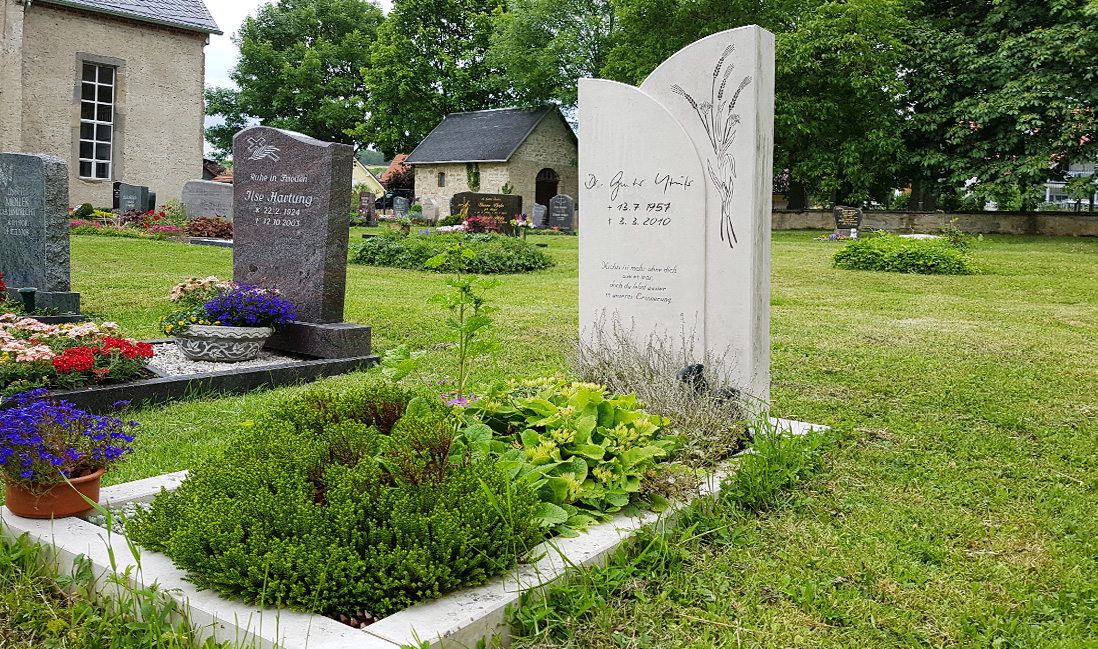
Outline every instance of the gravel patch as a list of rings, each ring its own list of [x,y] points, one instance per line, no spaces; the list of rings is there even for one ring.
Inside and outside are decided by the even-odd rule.
[[[186,358],[174,343],[158,343],[153,345],[154,356],[148,364],[163,376],[182,376],[195,374],[224,372],[242,369],[303,362],[301,360],[264,350],[254,359],[249,361],[231,362],[194,361]]]

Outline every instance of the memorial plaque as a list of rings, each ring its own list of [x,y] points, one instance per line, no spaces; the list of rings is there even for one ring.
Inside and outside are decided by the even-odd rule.
[[[125,214],[127,211],[136,210],[142,213],[149,211],[149,191],[148,187],[121,183],[119,186],[119,201],[118,208],[121,214]]]
[[[843,206],[835,206],[834,210],[835,228],[835,233],[844,236],[851,236],[857,239],[857,232],[861,225],[863,214],[860,208]]]
[[[70,292],[70,275],[68,170],[65,160],[51,156],[34,154],[0,153],[0,268],[11,299],[18,300],[17,288],[37,287],[36,304],[39,308],[56,308],[63,312],[79,311],[79,294]]]
[[[612,344],[615,322],[642,349],[654,334],[695,364],[707,354],[723,360],[724,372],[706,377],[711,385],[738,389],[765,403],[769,397],[769,302],[774,80],[774,35],[754,25],[712,34],[684,48],[659,65],[638,88],[600,79],[579,79],[579,132],[583,134],[579,163],[580,201],[584,206],[584,226],[580,232],[579,303],[581,336],[591,344]]]
[[[295,306],[298,321],[317,323],[337,323],[343,318],[349,233],[350,192],[353,148],[349,145],[324,142],[298,133],[260,126],[245,129],[236,134],[233,141],[234,163],[234,281],[276,288]]]
[[[376,202],[376,197],[371,191],[362,191],[359,197],[358,216],[362,219],[366,219],[366,227],[377,227],[378,223],[377,219]]]
[[[439,210],[437,201],[435,199],[428,197],[422,201],[422,217],[428,225],[433,226],[439,221]]]
[[[550,199],[549,209],[547,223],[547,227],[554,228],[571,233],[574,231],[575,200],[572,197],[564,194],[559,194]]]
[[[187,217],[191,219],[204,217],[209,218],[219,218],[231,222],[233,218],[233,185],[228,183],[216,182],[204,180],[192,180],[185,183],[182,192],[182,203]]]
[[[463,221],[474,217],[495,219],[501,224],[509,224],[509,222],[522,214],[522,195],[492,194],[468,192],[462,192],[454,195],[451,201],[451,214],[459,214]]]
[[[548,210],[547,206],[537,203],[532,206],[532,211],[530,215],[531,221],[536,227],[541,228],[548,227]]]
[[[410,199],[403,197],[394,197],[393,202],[393,210],[395,215],[403,217],[406,217],[410,215]]]

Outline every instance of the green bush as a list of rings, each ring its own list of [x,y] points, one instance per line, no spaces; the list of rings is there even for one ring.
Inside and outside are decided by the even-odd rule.
[[[981,270],[972,260],[964,248],[956,247],[944,239],[923,239],[903,238],[891,233],[881,233],[875,236],[849,242],[833,256],[834,266],[841,269],[854,270],[865,270],[927,274],[964,275],[980,274]]]
[[[84,203],[75,209],[72,214],[72,218],[79,219],[86,219],[90,217],[94,211],[93,206],[89,203]]]
[[[406,235],[392,230],[358,244],[351,251],[350,262],[362,264],[424,270],[426,260],[446,252],[449,246],[460,243],[475,254],[466,263],[466,271],[477,275],[526,272],[548,268],[556,264],[550,256],[522,239],[493,234],[442,234]]]
[[[444,217],[438,221],[437,226],[448,226],[459,225],[464,222],[462,218],[459,214],[454,214]]]
[[[477,585],[515,565],[517,558],[542,537],[534,518],[539,502],[529,487],[513,483],[491,460],[451,455],[452,433],[451,409],[434,396],[374,382],[343,395],[317,388],[276,407],[254,422],[246,422],[224,454],[197,466],[174,494],[162,493],[148,511],[137,514],[127,525],[127,534],[143,547],[164,552],[199,586],[246,600],[333,615],[363,610],[379,617],[458,588]]]

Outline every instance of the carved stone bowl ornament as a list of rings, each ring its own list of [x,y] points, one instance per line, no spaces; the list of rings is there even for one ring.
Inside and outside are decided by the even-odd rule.
[[[174,334],[175,343],[187,358],[198,361],[235,362],[250,360],[256,357],[274,330],[269,327],[243,327],[204,325],[191,325],[185,330]]]

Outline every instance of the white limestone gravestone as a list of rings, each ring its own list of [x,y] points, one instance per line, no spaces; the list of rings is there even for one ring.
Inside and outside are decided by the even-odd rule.
[[[618,320],[639,343],[654,334],[672,339],[677,350],[692,343],[696,361],[705,351],[723,357],[728,375],[709,379],[763,400],[769,399],[769,296],[774,77],[774,35],[754,25],[717,33],[687,46],[660,65],[639,88],[606,80],[579,80],[580,200],[586,207],[580,238],[580,334],[592,341],[600,328]]]
[[[421,215],[425,222],[430,226],[435,226],[439,219],[439,209],[437,201],[434,199],[429,197],[422,200],[422,211]]]

